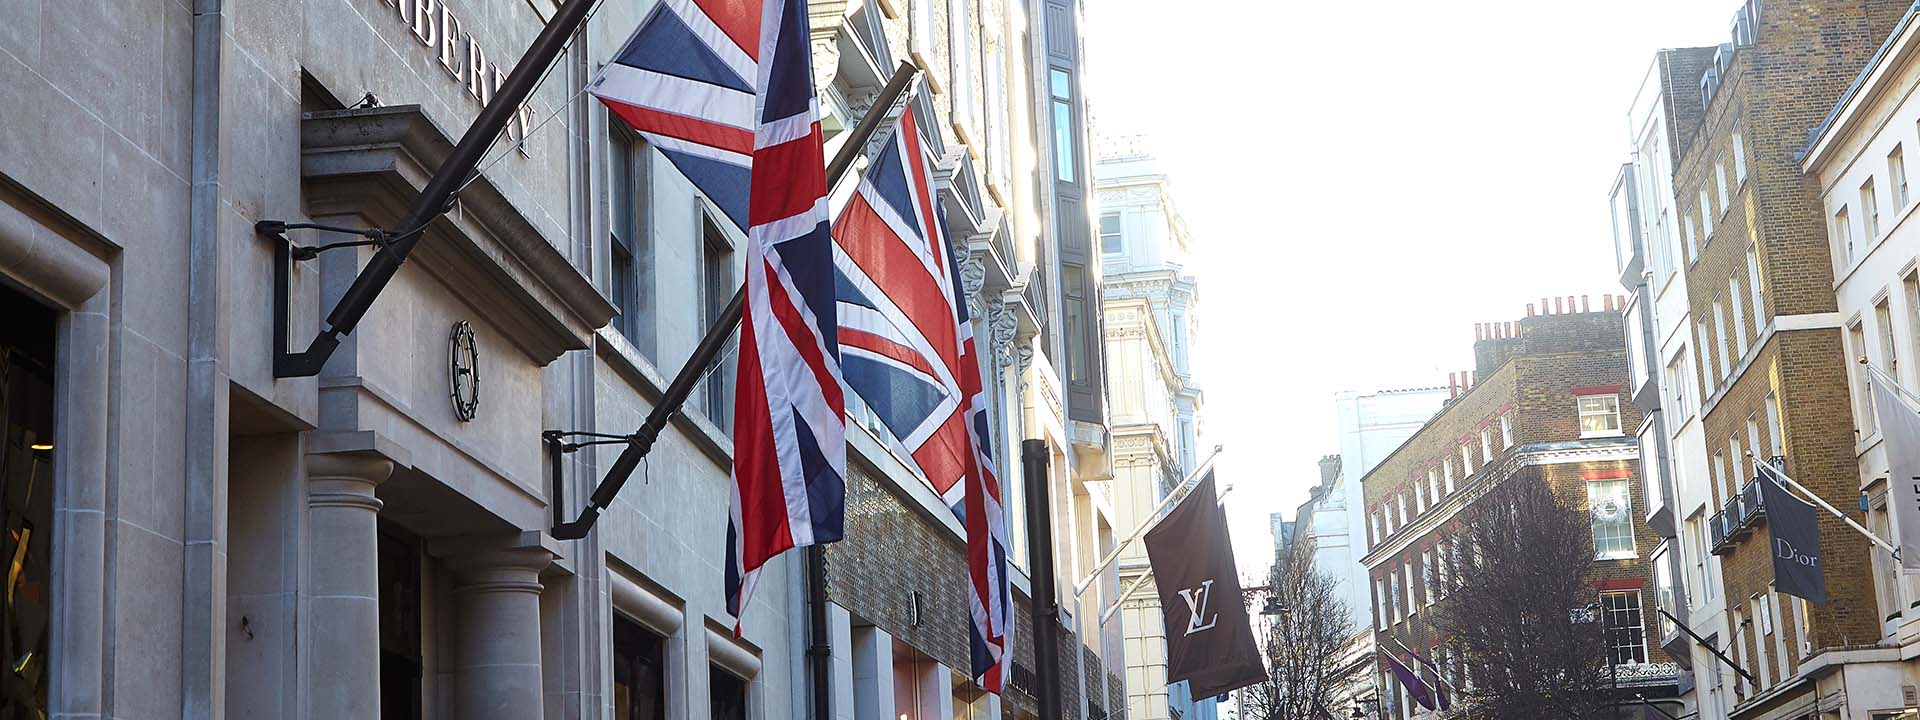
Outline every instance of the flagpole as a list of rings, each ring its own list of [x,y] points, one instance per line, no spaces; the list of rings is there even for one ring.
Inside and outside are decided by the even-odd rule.
[[[1906,388],[1893,376],[1869,362],[1867,357],[1863,356],[1858,359],[1859,363],[1867,367],[1874,382],[1883,382],[1909,403],[1915,406],[1920,406],[1920,395]]]
[[[1882,539],[1806,488],[1790,477],[1781,469],[1766,465],[1757,459],[1754,459],[1756,473],[1760,473],[1763,467],[1781,480],[1783,485],[1795,491],[1805,499],[1823,508],[1880,547],[1899,557],[1899,550],[1887,541]]]
[[[1084,593],[1085,589],[1111,565],[1129,545],[1157,525],[1163,517],[1162,512],[1170,505],[1183,499],[1186,491],[1209,471],[1222,450],[1222,446],[1216,445],[1206,460],[1182,481],[1180,485],[1171,490],[1151,512],[1148,518],[1104,557],[1083,580],[1076,582],[1073,591],[1076,601]],[[1229,485],[1219,496],[1223,496],[1232,489]]]
[[[601,511],[609,506],[647,454],[673,415],[677,413],[710,367],[719,360],[726,343],[742,321],[745,299],[744,288],[738,290],[698,344],[692,354],[671,382],[639,428],[625,439],[626,446],[607,471],[575,521],[555,524],[550,534],[557,539],[570,540],[583,538],[591,530]],[[867,113],[850,133],[828,166],[827,183],[829,188],[838,184],[894,105],[905,92],[917,73],[916,66],[903,61]]]

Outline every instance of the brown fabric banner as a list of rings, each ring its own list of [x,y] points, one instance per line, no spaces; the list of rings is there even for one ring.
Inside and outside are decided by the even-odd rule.
[[[1190,681],[1191,696],[1197,699],[1212,697],[1266,680],[1266,676],[1243,599],[1224,513],[1219,506],[1211,472],[1144,539],[1163,611],[1167,649],[1167,683]]]

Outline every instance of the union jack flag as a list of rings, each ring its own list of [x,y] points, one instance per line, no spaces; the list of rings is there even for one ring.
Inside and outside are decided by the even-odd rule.
[[[726,575],[727,609],[737,620],[749,600],[760,566],[787,549],[840,540],[844,530],[845,433],[834,295],[834,278],[818,100],[813,89],[806,0],[661,0],[589,89],[669,158],[722,212],[748,231],[746,302],[741,328],[734,422],[734,457]]]
[[[910,104],[889,142],[883,146],[834,224],[836,280],[843,366],[847,382],[885,425],[909,465],[938,492],[967,528],[973,677],[981,688],[1000,693],[1011,626],[1005,527],[1000,485],[994,473],[980,362],[955,255],[933,187],[929,160],[921,142],[918,120]]]

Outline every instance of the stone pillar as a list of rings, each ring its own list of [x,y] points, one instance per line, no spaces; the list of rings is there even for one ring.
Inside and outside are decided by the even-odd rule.
[[[395,464],[380,455],[360,453],[307,454],[306,616],[304,673],[307,679],[308,718],[379,718],[379,616],[378,607],[377,514],[382,504],[374,495],[375,487],[390,476]]]
[[[458,622],[454,667],[455,676],[454,717],[466,720],[518,720],[543,716],[541,647],[540,572],[551,564],[554,555],[538,547],[489,550],[466,553],[448,559],[457,577],[454,592]]]

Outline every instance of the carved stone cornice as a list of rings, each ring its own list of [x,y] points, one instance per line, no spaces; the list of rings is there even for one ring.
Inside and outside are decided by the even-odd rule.
[[[411,262],[436,277],[454,294],[486,316],[513,343],[537,363],[544,366],[566,351],[590,347],[593,332],[614,317],[615,309],[525,213],[483,175],[461,190],[457,207],[428,226]],[[453,140],[415,105],[307,113],[301,122],[301,167],[304,194],[309,216],[353,215],[376,227],[394,227],[427,179],[453,150]]]

